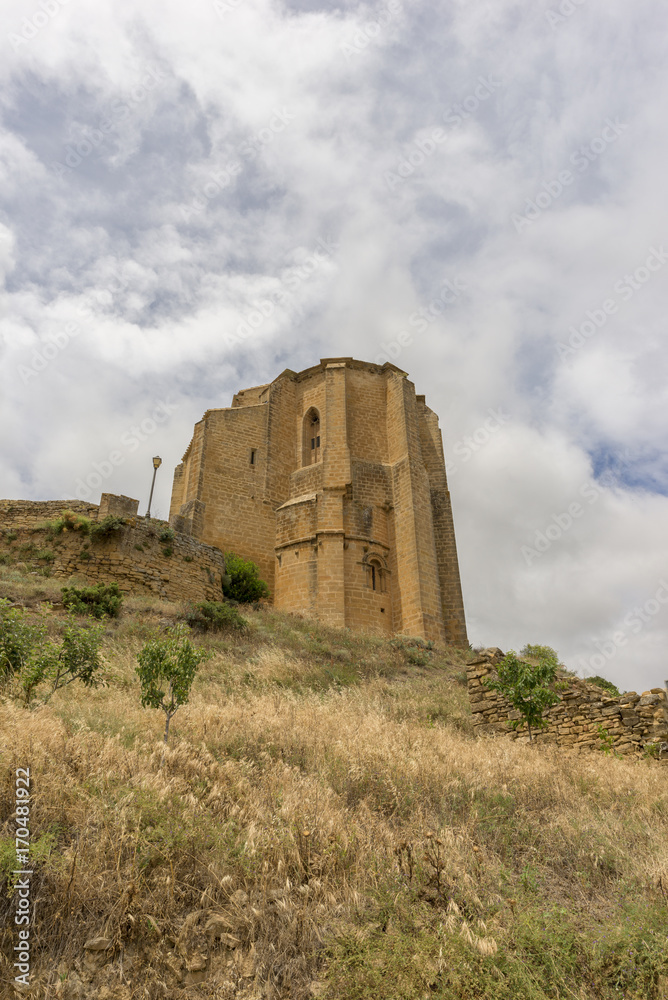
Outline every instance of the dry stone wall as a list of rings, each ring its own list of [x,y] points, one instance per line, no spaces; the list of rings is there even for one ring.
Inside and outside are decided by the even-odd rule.
[[[561,672],[559,676],[566,689],[557,692],[560,700],[543,715],[549,726],[533,734],[537,742],[551,742],[564,747],[603,747],[598,726],[608,731],[614,750],[620,753],[640,752],[649,743],[660,743],[660,757],[668,758],[668,719],[668,706],[665,689],[657,687],[641,693],[628,692],[616,699],[594,684]],[[498,679],[497,666],[504,654],[497,648],[483,650],[467,667],[468,691],[476,735],[490,734],[494,735],[507,734],[510,738],[529,740],[526,725],[516,732],[511,729],[511,722],[520,718],[520,713],[499,693],[488,689],[484,683],[485,678]]]
[[[217,549],[171,529],[166,522],[152,519],[148,522],[135,516],[128,516],[120,528],[100,538],[65,528],[57,535],[51,536],[44,524],[68,510],[84,515],[94,522],[101,521],[105,511],[126,511],[138,503],[128,498],[103,495],[109,499],[100,506],[77,501],[55,501],[37,502],[0,500],[0,560],[6,565],[67,580],[73,577],[91,583],[116,581],[123,592],[138,594],[154,594],[169,600],[220,600],[222,596],[222,578],[225,570],[224,555]]]

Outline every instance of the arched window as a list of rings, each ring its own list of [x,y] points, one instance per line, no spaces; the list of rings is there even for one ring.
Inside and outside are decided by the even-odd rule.
[[[367,559],[365,565],[367,577],[367,586],[374,591],[382,593],[386,591],[386,578],[385,580],[386,569],[378,556]]]
[[[321,450],[321,440],[320,419],[319,412],[313,407],[305,414],[303,422],[303,433],[302,466],[314,464],[320,461]]]

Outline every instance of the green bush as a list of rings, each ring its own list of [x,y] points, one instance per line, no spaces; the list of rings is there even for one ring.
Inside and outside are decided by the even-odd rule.
[[[0,679],[7,679],[27,666],[36,650],[45,640],[46,632],[46,627],[43,623],[33,624],[26,621],[25,614],[22,609],[12,607],[9,601],[3,597],[0,601]]]
[[[173,547],[171,546],[167,546],[163,547],[162,552],[163,556],[167,558],[171,557],[173,554]]]
[[[246,625],[245,621],[235,608],[223,602],[214,602],[208,601],[197,604],[184,615],[184,619],[190,627],[203,631],[220,631],[239,632],[245,629]]]
[[[59,517],[45,523],[44,526],[51,537],[58,535],[66,530],[77,531],[84,535],[88,535],[91,531],[91,520],[85,516],[66,509]]]
[[[81,588],[73,587],[62,588],[63,603],[66,608],[78,614],[89,614],[98,619],[105,617],[118,617],[122,605],[123,597],[116,582],[107,585],[100,583],[94,586]]]
[[[15,541],[18,536],[16,531],[12,530],[11,530],[6,533],[6,540],[10,542]]]
[[[497,691],[509,701],[514,709],[519,712],[521,718],[510,723],[515,732],[526,723],[528,728],[529,738],[533,742],[532,727],[539,729],[546,727],[548,723],[543,717],[543,713],[559,701],[559,696],[549,687],[555,680],[559,663],[557,653],[551,647],[525,644],[519,656],[511,649],[497,666],[498,680],[494,681],[487,677],[482,681],[489,689]],[[538,661],[536,666],[519,657],[529,657]]]
[[[225,556],[226,572],[223,578],[223,592],[225,597],[243,603],[252,603],[269,596],[269,589],[266,583],[260,579],[258,566],[250,560],[245,560],[231,552],[226,552]]]
[[[585,678],[587,682],[595,685],[609,693],[613,697],[620,698],[621,694],[617,687],[611,682],[602,677],[597,675],[598,676],[589,677]]]
[[[109,537],[120,529],[126,524],[124,519],[113,515],[109,515],[101,521],[91,524],[90,531],[91,536],[94,540],[98,540]]]
[[[164,542],[172,542],[175,537],[175,531],[171,528],[165,528],[159,535],[159,541]]]

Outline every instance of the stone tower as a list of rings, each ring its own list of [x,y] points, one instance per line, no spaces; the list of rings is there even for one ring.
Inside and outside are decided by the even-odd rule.
[[[304,613],[332,625],[406,634],[465,646],[467,639],[451,508],[438,418],[402,371],[390,363],[379,365],[346,358],[329,358],[300,373],[286,369],[272,383],[237,392],[230,407],[208,410],[195,427],[193,438],[174,476],[170,515],[173,525],[205,543],[253,560],[270,587],[274,605],[283,610]]]

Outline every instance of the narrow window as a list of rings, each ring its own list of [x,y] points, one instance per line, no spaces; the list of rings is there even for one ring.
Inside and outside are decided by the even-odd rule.
[[[320,444],[320,425],[319,416],[314,415],[311,421],[311,464],[317,463],[319,460]]]
[[[379,561],[375,559],[368,562],[368,574],[367,581],[372,590],[379,592],[384,592],[383,575],[384,571]]]
[[[318,411],[313,407],[308,410],[303,419],[302,444],[302,466],[306,466],[318,463],[321,457],[321,436],[320,419]]]
[[[256,449],[252,449],[250,453],[250,465],[253,466],[255,465],[256,453]]]

